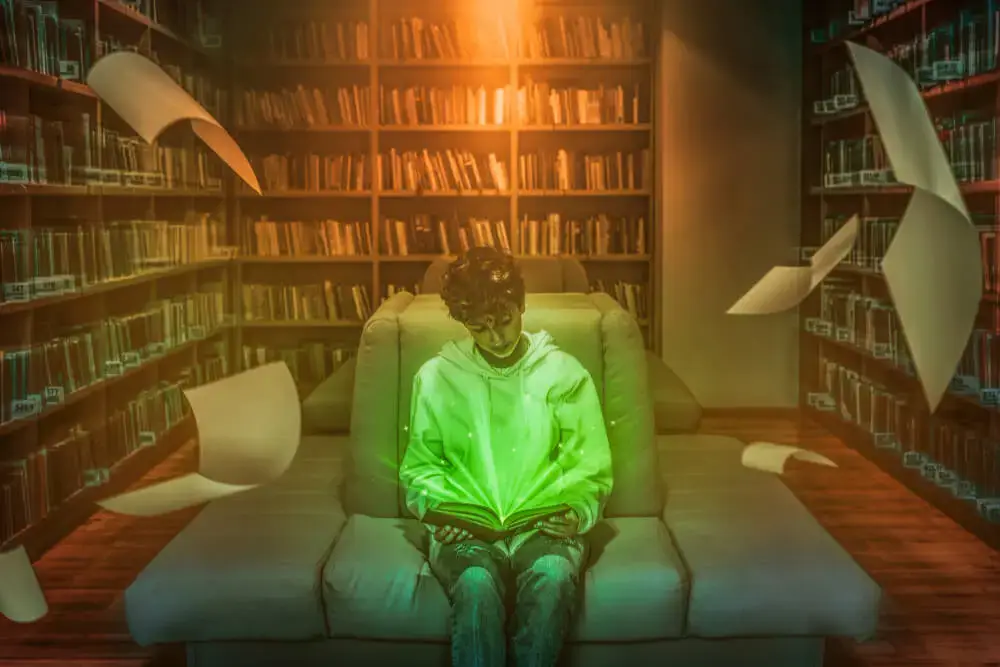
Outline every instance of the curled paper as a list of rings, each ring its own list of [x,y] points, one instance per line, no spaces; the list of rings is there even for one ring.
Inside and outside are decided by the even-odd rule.
[[[809,266],[801,267],[775,266],[727,311],[728,314],[749,315],[772,314],[785,311],[798,306],[848,254],[853,247],[859,231],[859,218],[855,215],[836,232],[812,257]]]
[[[865,47],[848,42],[849,51],[897,181],[916,188],[881,266],[930,410],[936,409],[950,384],[974,328],[982,296],[982,268],[979,240],[944,150],[918,88],[909,75],[888,58]]]
[[[22,623],[30,623],[38,620],[47,614],[48,610],[47,602],[24,546],[20,546],[15,549],[0,554],[0,614],[15,622]]]
[[[152,143],[167,127],[184,120],[189,121],[194,132],[215,153],[250,187],[260,195],[261,191],[258,181],[248,160],[236,142],[213,116],[180,86],[158,65],[140,54],[129,51],[119,51],[100,58],[91,69],[86,82],[103,101],[107,104],[148,143]]]
[[[784,468],[789,458],[831,467],[838,467],[830,459],[811,451],[792,446],[761,442],[753,442],[744,448],[741,457],[741,463],[745,467],[765,472],[780,474],[784,472]]]
[[[199,472],[102,500],[98,504],[108,510],[132,516],[155,516],[209,502],[272,482],[285,473],[295,456],[301,436],[301,412],[295,383],[284,362],[275,362],[185,392],[197,424],[200,444]]]

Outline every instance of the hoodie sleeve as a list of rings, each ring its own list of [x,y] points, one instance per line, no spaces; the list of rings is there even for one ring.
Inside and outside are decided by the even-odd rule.
[[[556,411],[561,437],[559,461],[564,469],[561,486],[561,497],[578,515],[580,520],[579,533],[586,533],[600,520],[606,500],[613,486],[611,451],[604,421],[602,408],[594,382],[585,369],[580,366],[576,378],[569,391],[560,398]]]
[[[433,397],[418,372],[414,378],[408,431],[409,439],[399,471],[400,481],[405,491],[405,501],[408,508],[421,521],[428,510],[432,509],[451,496],[448,478],[450,467],[443,455],[443,439],[433,407]]]

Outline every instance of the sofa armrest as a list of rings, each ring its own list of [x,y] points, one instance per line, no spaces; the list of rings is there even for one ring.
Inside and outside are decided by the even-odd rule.
[[[646,350],[646,359],[650,388],[653,398],[656,433],[661,434],[696,432],[702,415],[702,408],[684,382],[658,357],[652,351]]]
[[[356,359],[352,357],[321,383],[316,388],[305,400],[302,406],[304,433],[320,433],[327,434],[348,433],[350,429],[356,363]]]

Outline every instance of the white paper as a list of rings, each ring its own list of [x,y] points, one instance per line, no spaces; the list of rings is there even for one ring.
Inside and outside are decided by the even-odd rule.
[[[257,487],[254,485],[236,485],[217,482],[197,473],[193,473],[104,500],[99,503],[105,509],[122,514],[134,516],[157,516],[215,500]]]
[[[98,505],[118,513],[137,516],[154,516],[209,502],[272,482],[283,475],[294,459],[301,436],[301,409],[295,382],[284,362],[275,362],[185,392],[197,424],[200,445],[199,472],[100,501]]]
[[[726,313],[737,315],[755,315],[772,314],[789,310],[797,306],[809,295],[850,252],[853,247],[859,231],[859,218],[855,215],[836,232],[812,257],[809,266],[801,267],[774,267],[730,308]]]
[[[30,623],[38,620],[47,614],[48,610],[47,602],[24,546],[20,546],[15,549],[0,554],[0,614],[15,622],[22,623]]]
[[[786,462],[790,458],[825,466],[838,467],[830,459],[815,452],[792,446],[763,442],[754,442],[746,446],[743,450],[741,458],[742,465],[748,468],[778,474],[783,473]]]
[[[956,370],[974,328],[982,296],[982,265],[978,237],[927,108],[910,76],[889,59],[863,46],[847,43],[852,59],[890,162],[898,181],[916,188],[882,264],[888,286],[931,412],[938,407]]]
[[[246,184],[260,195],[261,191],[258,181],[248,160],[236,142],[211,114],[154,62],[135,52],[119,51],[100,58],[92,67],[87,77],[87,83],[103,101],[107,104],[148,143],[153,143],[166,128],[180,121],[190,121],[193,130],[209,148],[215,152]]]
[[[918,376],[931,412],[936,409],[947,391],[967,346],[979,311],[982,294],[982,273],[979,234],[950,204],[928,192],[916,189],[882,263],[888,287]]]

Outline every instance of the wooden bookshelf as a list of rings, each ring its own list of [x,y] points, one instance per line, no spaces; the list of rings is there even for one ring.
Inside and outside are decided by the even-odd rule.
[[[803,407],[815,418],[945,514],[995,548],[1000,548],[1000,413],[996,400],[1000,379],[992,361],[1000,351],[1000,286],[997,279],[1000,208],[999,146],[995,128],[1000,105],[1000,73],[996,43],[997,8],[991,3],[970,2],[959,7],[943,0],[911,0],[854,26],[845,21],[853,2],[816,3],[806,31],[803,137],[803,247],[817,248],[853,213],[862,217],[863,230],[855,250],[801,308],[801,390]],[[913,190],[887,179],[878,185],[864,170],[892,174],[877,139],[877,130],[856,77],[849,71],[848,39],[885,53],[922,35],[934,35],[928,55],[929,69],[912,71],[940,134],[973,220],[980,231],[984,269],[984,292],[977,324],[951,390],[932,415],[912,365],[880,264]],[[948,57],[963,59],[960,76],[946,77],[947,63],[931,68]],[[954,25],[954,43],[946,30]]]
[[[653,273],[659,254],[653,221],[654,161],[650,158],[643,183],[627,190],[609,188],[603,191],[527,187],[517,173],[518,157],[537,151],[652,151],[654,138],[653,92],[654,3],[642,0],[619,3],[610,11],[599,2],[504,3],[488,17],[479,3],[371,0],[351,10],[310,2],[294,10],[281,6],[281,21],[326,24],[329,35],[335,35],[338,22],[346,34],[355,34],[351,22],[364,24],[367,51],[362,58],[333,62],[319,48],[298,60],[283,52],[267,58],[268,26],[276,23],[275,5],[257,0],[241,6],[242,25],[259,27],[258,32],[233,35],[234,105],[239,105],[242,88],[271,92],[284,87],[365,89],[363,121],[351,125],[319,118],[292,127],[270,126],[245,113],[239,122],[232,117],[232,130],[248,155],[311,150],[317,154],[350,152],[367,159],[365,187],[358,191],[265,191],[264,197],[238,191],[233,214],[240,248],[239,284],[314,282],[323,279],[366,286],[374,310],[390,288],[413,290],[434,258],[459,251],[453,238],[446,254],[440,242],[432,253],[414,246],[406,255],[396,254],[382,227],[385,220],[399,220],[412,229],[415,216],[425,215],[453,224],[470,218],[504,222],[510,250],[516,255],[528,254],[519,223],[524,216],[537,220],[550,213],[581,221],[599,214],[644,221],[645,246],[633,254],[580,254],[592,281],[636,283],[645,289],[648,306],[638,319],[651,346],[658,339],[657,294]],[[611,59],[566,57],[532,58],[519,44],[523,28],[536,20],[562,16],[641,21],[647,34],[641,55]],[[471,151],[479,157],[492,152],[504,165],[509,187],[499,189],[495,183],[400,192],[379,181],[374,164],[379,153],[423,151]],[[255,257],[244,220],[265,217],[272,221],[347,220],[370,222],[371,248],[361,256]],[[530,81],[580,89],[623,86],[625,117],[597,124],[528,124],[517,112],[517,90]],[[434,117],[426,107],[423,116],[395,118],[379,101],[391,99],[391,91],[422,87],[444,91],[456,87],[503,89],[507,105],[502,116],[459,115]],[[491,32],[501,19],[507,34],[506,52],[489,51],[498,41],[484,40],[481,51],[462,58],[404,58],[387,50],[395,24],[400,45],[404,21],[415,17],[440,28],[436,43],[429,40],[428,49],[446,43],[444,23],[450,20],[461,30]],[[360,335],[360,322],[273,326],[240,320],[238,344],[266,345],[277,334],[290,346],[298,330],[305,339],[320,331],[334,344],[355,348]],[[631,115],[632,88],[638,87],[637,118]],[[495,101],[491,93],[485,105],[491,110]],[[436,94],[427,89],[424,100]]]
[[[195,433],[181,394],[182,387],[223,376],[232,365],[229,351],[233,328],[224,297],[220,312],[214,290],[225,296],[236,272],[225,253],[227,235],[221,163],[212,157],[198,158],[192,134],[170,130],[154,148],[134,139],[134,135],[85,83],[87,70],[105,50],[134,49],[157,60],[169,71],[186,75],[201,88],[200,101],[208,107],[222,101],[205,82],[221,86],[214,56],[185,35],[186,19],[171,8],[169,0],[157,0],[164,21],[155,21],[113,0],[92,0],[80,3],[59,3],[57,23],[46,19],[41,49],[64,47],[76,60],[0,61],[0,265],[2,269],[0,300],[0,493],[0,550],[23,544],[35,559],[94,511],[94,501],[123,490]],[[164,310],[174,308],[202,323],[188,329],[160,327]],[[212,248],[197,240],[198,229],[215,230],[220,236]],[[207,178],[189,168],[199,159],[205,160]],[[174,242],[151,242],[156,233],[173,234]],[[0,39],[9,44],[12,34],[4,29]],[[24,25],[17,25],[17,39],[24,40]],[[46,151],[35,149],[38,132]],[[196,3],[185,0],[181,8],[190,11]],[[191,251],[180,253],[182,237]]]

